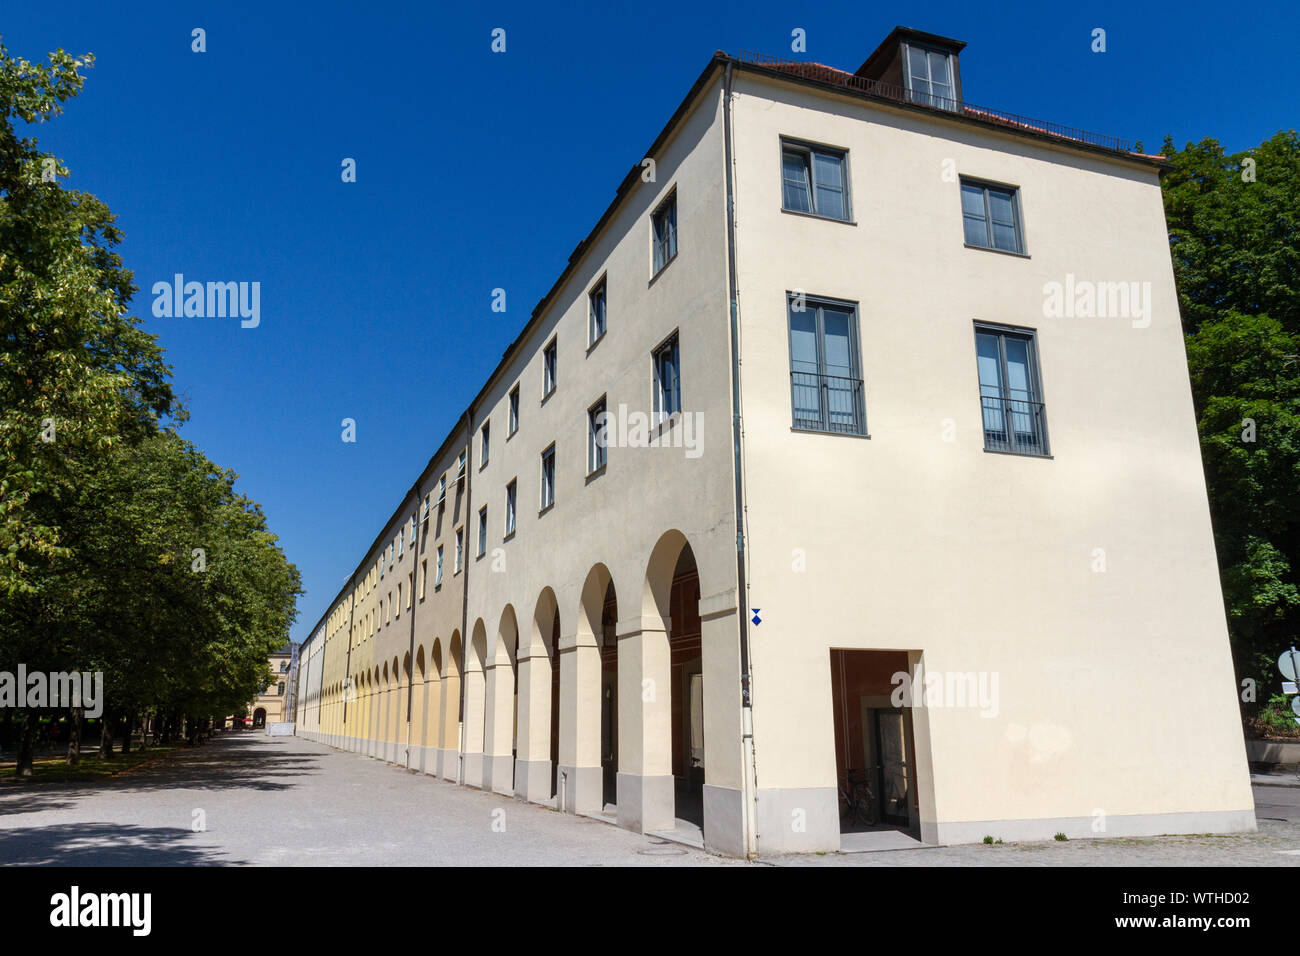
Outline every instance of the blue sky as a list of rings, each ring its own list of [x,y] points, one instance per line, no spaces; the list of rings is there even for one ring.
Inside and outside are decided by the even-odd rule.
[[[1297,123],[1291,45],[1300,31],[1298,5],[1197,3],[977,4],[939,0],[926,4],[661,3],[651,4],[146,3],[9,4],[0,30],[10,54],[36,60],[55,48],[97,56],[82,95],[36,136],[71,169],[70,186],[94,192],[116,212],[127,238],[120,250],[140,289],[134,310],[160,338],[193,417],[181,433],[240,476],[239,490],[260,502],[306,587],[293,637],[303,639],[563,267],[716,49],[788,54],[792,29],[806,30],[809,59],[853,71],[897,23],[963,39],[962,82],[969,101],[1143,142],[1152,153],[1169,132],[1178,144],[1211,136],[1237,152]],[[243,330],[237,318],[153,318],[150,286],[179,272],[193,279],[261,282],[261,323]],[[357,443],[339,440],[344,417],[357,420]],[[508,31],[504,55],[489,50],[495,27]],[[357,161],[357,183],[340,181],[345,156]],[[507,289],[507,312],[490,311],[495,287]],[[1107,30],[1107,52],[1089,49],[1095,27]],[[206,30],[206,53],[190,51],[194,27]]]

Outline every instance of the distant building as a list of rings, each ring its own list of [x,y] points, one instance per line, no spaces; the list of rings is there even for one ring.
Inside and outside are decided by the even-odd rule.
[[[289,702],[293,699],[292,686],[297,647],[292,644],[287,644],[268,658],[269,670],[268,678],[261,691],[249,705],[244,717],[255,728],[262,728],[271,723],[280,723],[293,720]]]

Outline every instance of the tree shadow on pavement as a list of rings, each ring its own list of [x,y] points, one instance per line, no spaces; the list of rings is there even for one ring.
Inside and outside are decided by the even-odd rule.
[[[85,823],[0,831],[0,865],[103,866],[240,865],[246,861],[227,858],[210,848],[186,844],[196,834],[181,828],[141,827],[108,823]]]

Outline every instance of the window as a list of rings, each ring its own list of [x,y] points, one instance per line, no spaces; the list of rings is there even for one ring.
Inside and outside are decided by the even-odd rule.
[[[405,537],[400,531],[397,537],[397,555],[400,559],[404,554],[405,548]]]
[[[443,578],[443,545],[438,545],[436,551],[435,586],[436,589],[441,586]]]
[[[543,400],[556,389],[557,371],[557,344],[554,338],[544,347],[543,358]]]
[[[915,102],[948,110],[956,110],[957,106],[955,98],[950,55],[945,52],[929,49],[909,43],[906,48],[907,67],[905,73],[910,99]]]
[[[445,500],[447,483],[447,478],[445,474],[443,474],[440,479],[437,499],[436,504],[440,506],[444,504]]]
[[[606,308],[607,290],[606,281],[603,277],[589,295],[589,344],[594,344],[604,336],[606,329]]]
[[[504,534],[507,538],[514,534],[516,529],[517,480],[513,480],[507,484],[506,495],[505,529]]]
[[[856,308],[851,304],[791,295],[788,300],[793,424],[794,429],[861,435],[866,435],[863,383],[858,362]]]
[[[459,573],[462,569],[463,561],[464,527],[456,529],[455,556],[455,573]]]
[[[487,507],[483,506],[479,511],[478,516],[478,538],[477,557],[482,558],[486,552],[487,524]]]
[[[653,353],[654,373],[654,398],[655,424],[661,422],[673,414],[681,411],[680,363],[678,335],[675,333]]]
[[[277,694],[279,696],[284,696],[286,689],[286,683],[282,681],[278,683]]]
[[[847,168],[846,153],[842,151],[787,142],[783,142],[782,161],[783,209],[843,220],[850,219],[846,173]]]
[[[511,391],[509,396],[508,437],[516,433],[519,426],[519,387],[517,384]]]
[[[428,569],[427,568],[427,559],[423,559],[421,565],[419,599],[424,601],[426,593]]]
[[[286,673],[288,669],[288,662],[280,662],[280,673]]]
[[[481,428],[480,443],[480,469],[486,466],[489,460],[490,432],[490,422],[485,422]]]
[[[397,602],[393,607],[393,613],[395,618],[400,618],[400,614],[403,592],[402,582],[399,582],[397,588]]]
[[[589,436],[588,447],[588,475],[593,474],[605,467],[607,460],[606,400],[603,396],[598,402],[589,408],[588,413]]]
[[[407,590],[406,606],[408,610],[411,608],[414,589],[414,579],[415,573],[413,569],[408,575],[407,581],[408,585]],[[399,587],[399,594],[400,592],[400,585]]]
[[[541,458],[541,510],[544,511],[552,506],[555,501],[555,445],[551,446],[543,452]]]
[[[652,215],[653,242],[653,274],[657,275],[677,255],[676,197],[674,192]]]
[[[422,523],[427,522],[429,516],[431,501],[431,492],[425,496],[422,506],[420,516],[420,522]]]
[[[1018,191],[1012,187],[1002,187],[964,180],[960,183],[965,242],[969,245],[1023,254],[1024,246],[1019,212]]]
[[[1045,419],[1034,332],[1028,330],[1014,330],[976,324],[977,362],[986,450],[1044,456],[1049,455]]]
[[[458,454],[456,480],[459,481],[464,478],[466,473],[467,457],[468,452],[463,450]]]
[[[413,547],[416,543],[417,535],[417,519],[413,514],[409,523],[409,542]],[[427,497],[426,499],[426,515],[427,517]]]

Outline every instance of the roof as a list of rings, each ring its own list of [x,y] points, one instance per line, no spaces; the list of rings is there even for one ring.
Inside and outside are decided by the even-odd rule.
[[[783,59],[743,50],[738,56],[730,59],[743,69],[887,105],[893,108],[922,113],[941,120],[961,122],[1018,134],[1064,146],[1102,153],[1113,158],[1134,160],[1163,169],[1170,167],[1163,157],[1133,151],[1127,140],[1049,121],[1031,118],[990,107],[975,105],[965,100],[949,101],[953,109],[918,102],[902,87],[855,73],[813,62]]]

